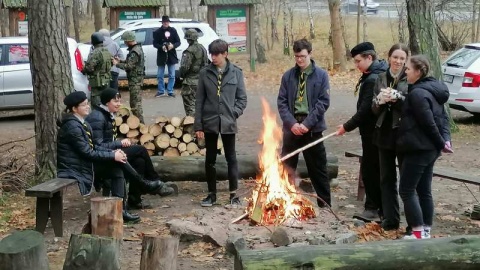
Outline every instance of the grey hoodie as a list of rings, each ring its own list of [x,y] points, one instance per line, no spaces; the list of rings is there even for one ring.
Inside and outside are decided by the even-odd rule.
[[[104,37],[105,39],[103,43],[104,47],[106,47],[111,54],[115,57],[117,57],[121,60],[125,60],[125,56],[119,45],[110,38],[112,37]],[[119,73],[119,68],[118,68],[114,65],[112,65],[111,70],[112,72],[116,72]]]

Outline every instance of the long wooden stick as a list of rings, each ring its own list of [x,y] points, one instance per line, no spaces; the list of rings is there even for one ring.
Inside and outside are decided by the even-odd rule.
[[[329,134],[326,136],[319,139],[304,146],[280,158],[280,161],[284,161],[289,158],[315,145],[320,143],[333,136],[337,134],[338,133],[334,132],[330,134]]]

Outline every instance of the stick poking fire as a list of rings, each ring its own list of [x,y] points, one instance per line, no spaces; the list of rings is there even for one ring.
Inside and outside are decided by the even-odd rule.
[[[294,184],[289,183],[288,173],[284,168],[280,160],[278,152],[282,136],[282,132],[276,120],[276,114],[272,112],[267,102],[262,98],[263,112],[263,119],[264,127],[262,137],[260,141],[262,145],[262,150],[259,155],[259,159],[261,175],[257,176],[256,184],[253,190],[251,198],[248,199],[247,214],[254,223],[261,225],[280,224],[290,219],[295,219],[300,221],[310,219],[316,216],[312,203],[307,199],[298,194]]]

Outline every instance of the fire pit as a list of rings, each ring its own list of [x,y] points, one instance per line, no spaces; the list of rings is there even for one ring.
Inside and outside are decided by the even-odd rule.
[[[312,203],[297,192],[295,185],[289,182],[288,174],[281,161],[279,155],[279,149],[282,136],[282,131],[276,120],[276,114],[272,112],[268,103],[262,98],[263,112],[263,123],[264,125],[262,137],[259,143],[262,143],[262,149],[259,155],[259,162],[261,173],[257,176],[256,183],[251,196],[248,200],[247,214],[253,224],[262,225],[276,225],[281,224],[290,219],[301,221],[313,218],[316,216]]]

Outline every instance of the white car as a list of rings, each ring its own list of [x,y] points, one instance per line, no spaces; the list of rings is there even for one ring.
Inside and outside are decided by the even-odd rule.
[[[28,37],[4,37],[0,39],[0,110],[29,109],[33,108],[33,90],[30,66]],[[71,64],[71,69],[73,82],[75,91],[83,91],[89,96],[90,92],[88,86],[88,79],[81,72],[83,65],[82,56],[77,46],[77,42],[73,39],[67,37]]]
[[[480,43],[473,44],[468,44],[454,53],[442,64],[443,80],[449,88],[450,96],[448,101],[450,108],[459,110],[469,112],[475,115],[480,115]]]
[[[119,44],[125,55],[128,53],[127,48],[120,36],[127,30],[135,32],[137,42],[142,44],[142,48],[145,55],[145,78],[156,78],[157,74],[157,66],[156,62],[157,56],[157,49],[153,47],[153,32],[162,26],[161,18],[157,18],[153,19],[145,19],[129,22],[111,32],[111,38],[118,44]],[[197,21],[186,19],[179,19],[171,18],[170,26],[176,29],[180,38],[181,44],[176,50],[180,64],[183,52],[188,46],[187,42],[184,38],[186,30],[193,29],[198,32],[199,36],[198,42],[204,46],[208,50],[208,45],[218,37],[214,30],[206,23],[202,23]],[[80,44],[79,47],[83,56],[85,61],[86,61],[91,50],[91,44]],[[121,70],[119,77],[122,78],[126,78],[125,72]],[[179,63],[176,66],[176,75],[178,78]],[[164,75],[167,76],[167,69]]]

